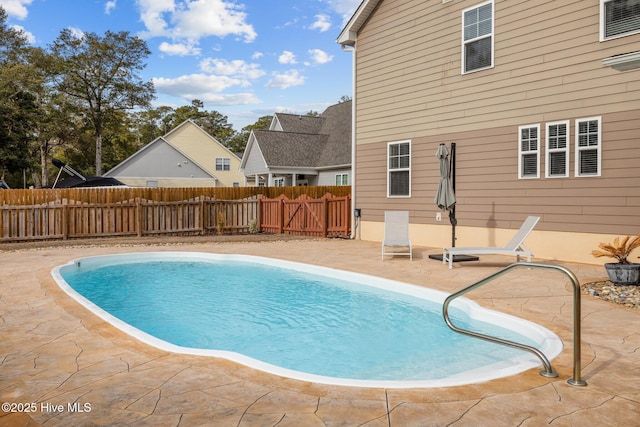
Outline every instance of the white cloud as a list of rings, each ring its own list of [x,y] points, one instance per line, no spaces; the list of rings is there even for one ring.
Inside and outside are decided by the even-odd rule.
[[[28,14],[27,6],[29,6],[32,2],[32,0],[0,0],[0,4],[4,9],[8,16],[13,17],[17,19],[22,20],[26,18]]]
[[[353,14],[361,2],[361,0],[322,0],[328,5],[331,10],[338,14],[342,16],[343,21],[345,24]]]
[[[304,84],[305,80],[304,76],[299,75],[298,70],[291,70],[284,73],[274,73],[272,79],[264,86],[270,88],[274,88],[285,89],[294,86],[298,86]]]
[[[333,55],[330,55],[324,51],[320,49],[310,49],[308,52],[311,58],[313,64],[325,64],[332,61],[334,57]]]
[[[295,64],[297,63],[295,55],[292,52],[288,51],[283,51],[283,53],[279,56],[278,61],[281,64]]]
[[[159,50],[167,55],[176,56],[199,55],[201,51],[201,49],[195,46],[191,42],[181,43],[174,43],[162,42],[159,46]]]
[[[36,40],[35,36],[30,32],[26,31],[22,26],[17,25],[13,25],[10,27],[16,31],[21,32],[26,39],[29,44],[34,44]]]
[[[235,79],[225,76],[216,76],[204,74],[192,74],[190,75],[185,75],[175,78],[165,78],[161,77],[152,79],[155,87],[165,93],[180,96],[179,94],[188,93],[190,97],[197,95],[199,91],[212,92],[219,92],[234,86],[244,84],[241,80]]]
[[[324,14],[320,14],[315,16],[316,17],[316,21],[310,26],[310,29],[316,29],[322,32],[328,31],[331,27],[330,17]]]
[[[245,78],[253,80],[261,77],[266,74],[260,67],[258,64],[248,63],[242,60],[235,60],[229,61],[225,59],[208,58],[200,62],[200,67],[202,71],[212,74],[219,75],[233,76]]]
[[[231,78],[227,76],[217,76],[202,74],[192,74],[190,75],[184,75],[177,78],[153,78],[152,80],[157,92],[163,94],[174,96],[189,101],[195,99],[199,99],[206,103],[211,103],[219,105],[237,105],[254,104],[260,102],[253,93],[246,92],[236,93],[220,93],[235,86],[246,86],[247,80]]]
[[[73,37],[77,39],[81,39],[84,37],[85,33],[81,29],[73,27],[67,27],[67,30],[69,30],[73,36]]]
[[[246,42],[252,42],[257,36],[253,26],[246,22],[247,16],[242,6],[235,3],[222,0],[203,0],[185,1],[163,0],[136,0],[141,18],[148,30],[140,35],[146,37],[169,37],[175,39],[186,39],[196,41],[203,37],[211,36],[224,37],[228,35],[235,35],[242,38]]]
[[[112,10],[116,8],[117,2],[117,0],[110,0],[106,2],[105,7],[105,12],[106,14],[110,14]]]
[[[261,102],[253,93],[245,93],[223,94],[216,94],[207,93],[200,95],[199,99],[203,102],[218,105],[230,106],[233,105],[240,105],[257,104]]]
[[[163,36],[169,36],[170,34],[167,22],[165,22],[164,15],[168,13],[172,13],[175,9],[175,5],[173,0],[136,0],[136,3],[140,12],[140,17],[147,30],[144,35],[148,37]]]
[[[250,57],[253,59],[258,59],[263,57],[265,55],[261,52],[256,52]]]

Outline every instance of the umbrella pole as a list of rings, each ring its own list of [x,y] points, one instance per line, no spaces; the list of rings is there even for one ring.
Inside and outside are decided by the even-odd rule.
[[[455,169],[456,143],[452,142],[451,144],[449,162],[449,166],[450,178],[453,190],[455,195],[456,186],[456,178]],[[455,231],[457,220],[455,214],[456,205],[454,204],[449,212],[449,219],[452,226],[452,242],[451,246],[454,247],[456,242]]]

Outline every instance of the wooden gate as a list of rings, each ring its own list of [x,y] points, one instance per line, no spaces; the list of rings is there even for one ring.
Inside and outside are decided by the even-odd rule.
[[[328,193],[319,199],[313,199],[306,195],[302,195],[296,199],[290,199],[284,196],[273,199],[260,198],[260,229],[266,232],[319,237],[347,237],[350,233],[350,196],[335,197]]]

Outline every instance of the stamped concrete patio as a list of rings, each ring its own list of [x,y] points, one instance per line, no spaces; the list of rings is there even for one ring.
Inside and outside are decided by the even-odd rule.
[[[565,277],[553,271],[519,270],[467,295],[484,306],[531,320],[554,331],[564,341],[565,351],[551,363],[560,375],[555,379],[539,376],[537,368],[512,377],[472,385],[432,389],[371,389],[313,384],[270,375],[225,360],[168,353],[141,343],[102,321],[60,290],[51,276],[51,268],[76,258],[100,254],[155,251],[189,251],[252,254],[308,263],[370,274],[453,292],[511,263],[514,258],[483,255],[478,263],[456,264],[453,270],[427,256],[439,250],[432,248],[415,248],[413,261],[401,257],[380,261],[380,244],[360,241],[303,239],[256,242],[233,241],[219,242],[201,238],[171,245],[160,239],[146,240],[147,245],[129,244],[81,245],[77,242],[32,248],[25,245],[0,245],[0,402],[7,404],[0,413],[1,426],[127,426],[544,426],[639,426],[640,418],[640,311],[597,300],[587,294],[582,296],[582,377],[589,385],[577,388],[566,384],[572,373],[572,289]],[[603,267],[565,263],[583,281],[603,278]]]

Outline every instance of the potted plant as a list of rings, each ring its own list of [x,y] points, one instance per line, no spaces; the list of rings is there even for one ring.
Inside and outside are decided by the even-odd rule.
[[[600,250],[596,250],[592,251],[592,255],[596,257],[607,257],[614,258],[619,262],[613,263],[605,263],[605,268],[610,279],[614,283],[620,285],[637,285],[640,281],[640,263],[632,263],[627,259],[633,250],[640,247],[640,236],[633,237],[627,236],[622,239],[616,237],[613,242],[608,244],[602,243],[599,246]]]

